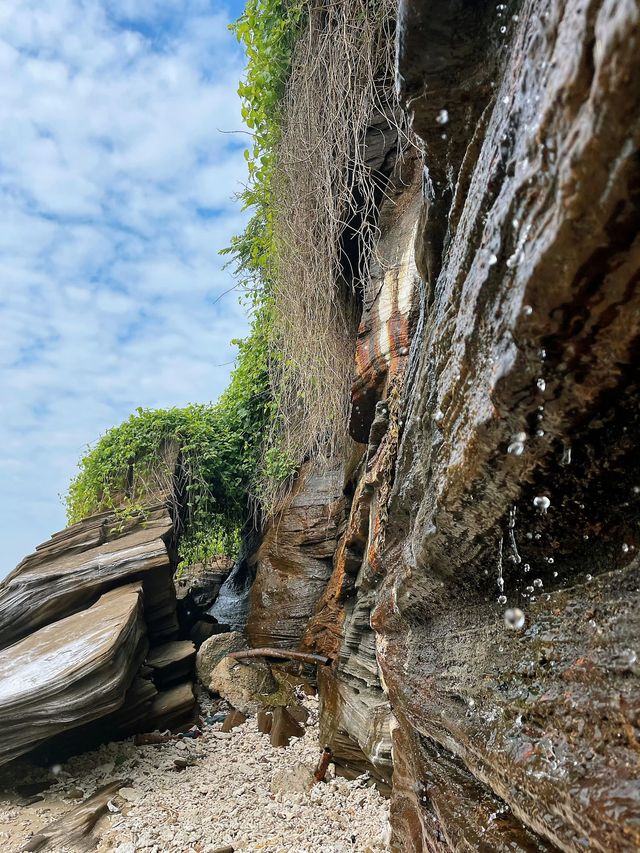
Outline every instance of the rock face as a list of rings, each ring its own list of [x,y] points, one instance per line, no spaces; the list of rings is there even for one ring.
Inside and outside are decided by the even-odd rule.
[[[493,849],[528,849],[530,830],[538,834],[538,848],[632,850],[639,845],[640,788],[633,782],[637,753],[639,685],[636,652],[638,476],[638,344],[640,340],[640,159],[640,10],[636,2],[531,2],[503,8],[415,2],[403,5],[398,64],[405,102],[425,150],[427,196],[416,250],[426,289],[400,406],[402,428],[384,545],[377,550],[384,571],[373,612],[379,663],[398,725],[394,733],[394,813],[398,844],[407,850],[490,842]],[[499,595],[525,612],[525,627],[516,632],[505,625]],[[486,824],[499,798],[509,809],[506,819]],[[445,140],[437,117],[446,108]]]
[[[165,507],[154,507],[140,519],[122,522],[109,513],[98,514],[62,531],[24,560],[0,587],[0,764],[37,747],[42,755],[81,749],[102,739],[181,722],[191,714],[195,700],[188,680],[193,672],[195,649],[191,642],[176,642],[178,630],[172,559],[173,524]]]
[[[333,552],[332,571],[305,629],[300,647],[330,656],[334,665],[320,673],[323,736],[345,773],[368,764],[379,777],[392,781],[392,820],[395,850],[407,851],[472,850],[636,850],[640,845],[640,788],[637,783],[640,690],[638,656],[640,457],[638,452],[640,317],[640,5],[634,0],[561,0],[495,4],[401,0],[398,28],[398,86],[422,158],[422,180],[399,192],[394,208],[381,213],[381,255],[391,267],[373,273],[381,288],[364,308],[358,341],[350,432],[360,445],[342,470],[348,517]],[[262,589],[277,578],[278,606],[296,566],[281,571],[274,551]],[[504,619],[507,608],[522,610],[522,619]]]
[[[298,645],[330,576],[340,525],[344,520],[345,501],[342,493],[343,475],[341,470],[331,470],[323,474],[315,473],[307,468],[302,471],[288,505],[269,523],[256,556],[256,575],[251,591],[247,634],[251,645],[257,647],[264,646],[294,648]]]

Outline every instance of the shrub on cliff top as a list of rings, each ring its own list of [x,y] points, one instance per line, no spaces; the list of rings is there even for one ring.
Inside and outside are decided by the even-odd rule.
[[[186,488],[186,527],[180,540],[180,557],[185,562],[196,562],[221,552],[235,557],[241,528],[248,515],[248,496],[258,471],[265,425],[270,415],[271,401],[268,393],[266,327],[265,311],[258,311],[254,319],[252,334],[244,341],[238,341],[239,353],[230,384],[217,403],[162,410],[139,409],[120,425],[109,430],[79,462],[79,472],[70,485],[66,499],[68,521],[72,523],[94,512],[110,509],[123,516],[139,512],[158,495],[164,496],[174,488],[173,456],[166,460],[164,451],[168,444],[179,451]]]

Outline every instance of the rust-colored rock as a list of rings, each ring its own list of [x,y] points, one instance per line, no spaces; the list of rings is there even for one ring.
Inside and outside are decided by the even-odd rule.
[[[344,516],[343,475],[341,470],[315,473],[307,467],[302,471],[289,502],[269,524],[256,557],[256,577],[251,592],[247,635],[252,646],[280,646],[286,648],[295,648],[301,640],[308,620],[314,611],[330,576],[339,528]]]

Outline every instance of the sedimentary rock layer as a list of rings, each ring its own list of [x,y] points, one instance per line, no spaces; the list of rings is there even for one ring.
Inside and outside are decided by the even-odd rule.
[[[398,64],[404,102],[424,150],[426,196],[415,251],[426,289],[401,402],[403,425],[381,559],[385,574],[372,614],[380,665],[398,725],[394,733],[396,843],[403,849],[532,849],[530,840],[514,831],[515,824],[539,834],[538,850],[549,843],[563,850],[637,850],[640,791],[637,784],[639,684],[637,662],[637,520],[640,507],[637,438],[640,325],[640,8],[636,2],[530,2],[496,5],[411,1],[402,4]],[[524,627],[514,632],[502,620],[506,605],[524,610]],[[504,803],[489,820],[482,804],[497,796]]]
[[[120,707],[148,648],[142,609],[142,589],[139,583],[124,586],[106,593],[88,609],[41,628],[0,653],[0,763],[4,763],[72,726],[78,726],[109,714]]]

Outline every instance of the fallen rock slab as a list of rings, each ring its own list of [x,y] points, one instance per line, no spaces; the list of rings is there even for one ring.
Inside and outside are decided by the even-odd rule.
[[[147,651],[146,631],[143,616],[140,584],[131,584],[104,594],[91,608],[42,628],[0,653],[0,765],[30,750],[35,745],[64,731],[84,724],[115,711],[123,705],[126,694]]]

